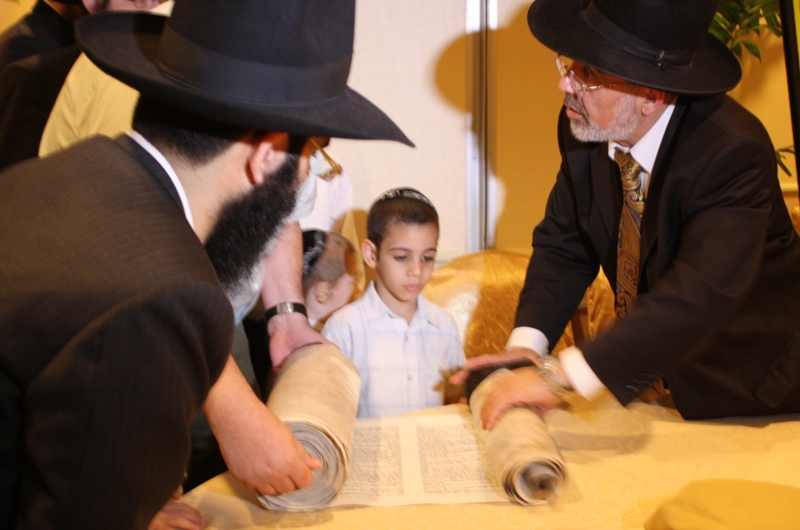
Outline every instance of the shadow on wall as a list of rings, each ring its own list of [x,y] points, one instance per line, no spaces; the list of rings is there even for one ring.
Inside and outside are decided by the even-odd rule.
[[[495,175],[498,190],[497,223],[493,237],[495,248],[530,253],[531,234],[533,227],[543,218],[547,198],[554,182],[560,163],[556,133],[557,117],[563,102],[563,96],[557,87],[558,79],[553,53],[538,42],[527,27],[527,3],[509,18],[508,22],[488,34],[487,79],[488,83],[487,152],[490,175]],[[474,57],[479,37],[473,33],[455,40],[440,54],[435,73],[436,85],[443,97],[453,106],[467,114],[473,103],[464,100],[464,89],[459,84],[460,78],[452,74],[465,57]],[[475,77],[479,72],[467,69]]]

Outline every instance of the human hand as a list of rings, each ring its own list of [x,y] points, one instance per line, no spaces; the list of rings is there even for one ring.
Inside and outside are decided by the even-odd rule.
[[[185,530],[200,530],[205,527],[206,521],[198,510],[188,505],[177,500],[180,496],[183,488],[179,487],[178,491],[173,496],[161,509],[154,517],[148,525],[148,530],[170,530],[174,529]]]
[[[292,313],[283,313],[270,318],[267,324],[267,330],[270,337],[270,355],[274,369],[277,371],[289,355],[296,350],[308,345],[318,343],[333,345],[311,327],[306,317],[299,313]]]
[[[544,382],[537,368],[528,367],[515,369],[504,375],[502,380],[498,382],[485,398],[481,410],[481,422],[484,429],[491,430],[503,414],[508,410],[515,407],[529,407],[535,409],[541,416],[552,407],[562,404],[564,400],[553,392],[548,384]]]
[[[496,364],[506,364],[524,359],[530,359],[536,367],[541,365],[541,358],[534,350],[522,347],[513,347],[505,350],[496,354],[484,354],[467,360],[463,368],[455,373],[449,378],[449,382],[454,385],[463,385],[466,381],[470,371],[476,370],[485,366]]]
[[[320,468],[322,463],[309,455],[288,427],[254,396],[233,418],[228,418],[222,426],[216,426],[215,433],[219,442],[221,451],[230,472],[239,482],[264,494],[272,495],[290,492],[310,485],[313,480],[312,470]]]
[[[321,463],[309,455],[287,427],[262,403],[249,386],[233,358],[229,356],[225,368],[217,381],[210,390],[203,407],[224,459],[232,475],[243,484],[267,494],[286,493],[309,485],[313,479],[311,471],[320,467]]]

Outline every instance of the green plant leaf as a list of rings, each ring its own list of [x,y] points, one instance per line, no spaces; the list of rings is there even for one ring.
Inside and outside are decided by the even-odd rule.
[[[746,37],[749,35],[761,35],[761,31],[767,31],[779,37],[783,36],[780,15],[780,0],[720,0],[718,7],[709,32],[724,44],[742,61],[744,52],[743,48],[761,61],[760,51],[756,43]]]
[[[787,166],[784,161],[784,153],[795,155],[795,149],[793,145],[780,148],[775,151],[777,163],[781,170],[789,176],[792,176],[792,173]]]
[[[748,51],[753,55],[760,61],[762,60],[759,48],[754,42],[747,40],[742,40],[741,42]]]

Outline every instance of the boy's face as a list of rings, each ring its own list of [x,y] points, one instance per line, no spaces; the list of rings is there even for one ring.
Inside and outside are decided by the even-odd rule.
[[[438,237],[438,230],[433,224],[415,224],[393,223],[388,226],[379,250],[370,240],[365,241],[363,251],[365,262],[376,271],[376,290],[383,301],[395,314],[403,314],[401,307],[407,309],[410,304],[416,310],[416,298],[429,280],[434,267]]]

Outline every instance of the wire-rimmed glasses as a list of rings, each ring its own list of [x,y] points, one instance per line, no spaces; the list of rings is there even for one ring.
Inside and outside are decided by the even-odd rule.
[[[328,181],[339,175],[343,172],[341,165],[339,164],[329,156],[313,137],[309,139],[313,145],[327,163],[330,169],[321,172],[318,176],[324,180]]]
[[[588,85],[568,66],[563,61],[561,55],[557,54],[555,56],[555,63],[561,77],[568,76],[573,91],[581,98],[589,91],[593,91],[602,88],[607,88],[626,83],[625,81],[592,85]]]

